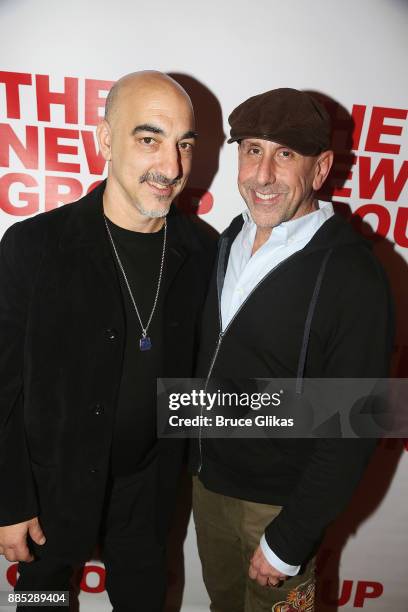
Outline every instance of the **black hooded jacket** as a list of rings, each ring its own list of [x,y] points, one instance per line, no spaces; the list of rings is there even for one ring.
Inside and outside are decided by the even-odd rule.
[[[358,235],[346,221],[336,215],[324,223],[308,244],[265,276],[250,295],[220,337],[219,301],[231,246],[242,226],[242,217],[236,218],[221,237],[217,265],[204,312],[203,332],[197,376],[205,378],[211,373],[212,378],[232,379],[265,378],[296,378],[299,374],[299,363],[305,338],[305,325],[320,271],[323,275],[307,338],[307,351],[302,376],[309,378],[382,378],[388,375],[393,338],[393,308],[386,278],[367,241]],[[322,537],[325,528],[346,505],[375,446],[375,441],[368,439],[275,439],[204,439],[196,447],[196,469],[202,482],[209,490],[245,500],[284,506],[281,512],[265,531],[267,543],[284,562],[294,565],[301,564],[314,552]],[[326,268],[322,271],[322,263],[326,258]]]

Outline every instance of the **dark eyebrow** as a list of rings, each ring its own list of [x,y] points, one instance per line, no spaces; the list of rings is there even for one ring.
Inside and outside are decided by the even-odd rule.
[[[250,146],[255,146],[260,147],[263,145],[255,141],[257,139],[253,139],[247,138],[246,139],[242,139],[240,142],[240,144],[246,144]]]
[[[165,132],[160,128],[156,126],[149,124],[143,124],[136,126],[132,131],[133,135],[137,133],[146,131],[147,132],[152,132],[150,133],[165,135]]]
[[[182,136],[181,140],[193,138],[196,139],[198,136],[197,132],[191,130],[187,132]]]
[[[134,135],[140,132],[144,132],[145,131],[150,132],[155,134],[166,135],[163,129],[153,125],[149,124],[142,124],[137,126],[132,130],[132,134]],[[181,138],[181,140],[193,138],[196,139],[198,136],[197,132],[190,130],[185,133]]]

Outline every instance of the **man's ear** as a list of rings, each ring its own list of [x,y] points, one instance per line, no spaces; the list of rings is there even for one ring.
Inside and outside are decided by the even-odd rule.
[[[333,151],[329,150],[325,151],[318,156],[316,163],[316,168],[315,175],[313,183],[313,187],[314,191],[318,191],[322,186],[326,179],[330,171],[331,167],[333,163]]]
[[[96,131],[97,138],[100,150],[103,156],[106,161],[111,161],[111,128],[108,122],[104,118],[98,125]]]

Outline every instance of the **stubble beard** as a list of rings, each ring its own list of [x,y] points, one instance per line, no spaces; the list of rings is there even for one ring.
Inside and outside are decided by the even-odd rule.
[[[252,181],[247,183],[243,183],[243,190],[239,189],[241,194],[246,204],[252,219],[259,230],[270,231],[284,221],[286,216],[285,205],[277,205],[277,209],[269,213],[266,212],[262,213],[262,209],[257,206],[252,200],[250,193],[253,191],[263,191],[264,186],[255,185]],[[285,200],[288,188],[285,184],[277,184],[273,186],[275,190],[283,195]],[[272,216],[272,219],[268,219],[268,215]]]
[[[165,207],[157,209],[149,210],[145,208],[139,203],[135,201],[135,205],[137,209],[142,215],[152,219],[165,217],[169,212],[171,205],[172,201],[169,202],[169,196],[164,196],[156,195],[155,197],[159,203],[166,202],[168,203]],[[143,183],[149,180],[159,183],[163,185],[175,185],[179,182],[178,179],[172,181],[163,175],[147,172],[139,178],[139,183]]]
[[[283,222],[288,220],[286,217],[285,211],[274,211],[275,214],[269,213],[272,218],[268,219],[268,213],[262,213],[252,202],[248,201],[246,203],[250,213],[252,219],[257,227],[262,230],[271,230]]]
[[[170,202],[165,208],[162,208],[150,210],[149,210],[145,208],[138,203],[136,201],[135,205],[138,211],[144,216],[153,219],[166,217],[169,212],[171,204]]]

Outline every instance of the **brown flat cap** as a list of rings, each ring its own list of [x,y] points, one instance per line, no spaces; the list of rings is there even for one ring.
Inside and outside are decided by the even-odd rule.
[[[325,108],[308,93],[289,88],[279,88],[251,97],[238,106],[230,115],[228,120],[231,127],[229,143],[247,138],[256,138],[268,140],[284,145],[303,155],[308,156],[316,155],[330,148],[330,135],[331,129],[329,116]]]

